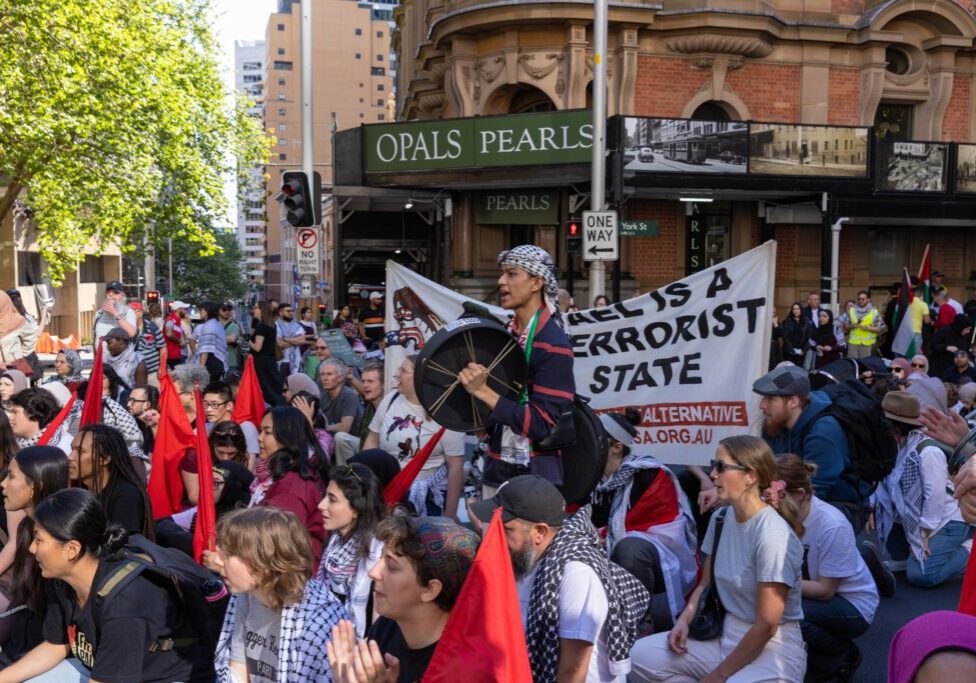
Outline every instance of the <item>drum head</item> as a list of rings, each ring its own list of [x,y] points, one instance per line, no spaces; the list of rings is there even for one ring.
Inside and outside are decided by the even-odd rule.
[[[572,408],[575,433],[575,442],[569,447],[562,449],[563,475],[563,485],[559,487],[567,504],[589,502],[589,496],[599,482],[605,469],[608,451],[608,444],[604,430],[597,416],[582,398],[577,396],[574,400]]]
[[[850,379],[857,379],[859,376],[859,370],[857,361],[853,359],[842,358],[825,365],[818,369],[811,371],[810,378],[811,389],[815,390],[819,390],[830,384],[838,384]]]
[[[528,368],[524,353],[517,341],[502,325],[482,319],[462,318],[443,327],[430,338],[419,355],[414,372],[415,387],[420,403],[433,420],[450,430],[466,432],[484,428],[490,410],[486,405],[469,394],[458,380],[459,371],[472,362],[480,364],[489,369],[488,386],[502,396],[517,402],[526,383]]]

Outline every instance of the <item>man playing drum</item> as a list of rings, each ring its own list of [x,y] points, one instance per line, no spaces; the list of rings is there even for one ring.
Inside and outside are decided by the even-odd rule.
[[[527,386],[518,401],[500,396],[487,384],[488,370],[482,364],[469,363],[458,375],[467,392],[492,409],[488,421],[489,449],[483,477],[484,497],[489,499],[501,484],[516,476],[530,473],[539,475],[556,485],[563,485],[563,465],[560,451],[535,452],[532,444],[549,436],[562,414],[570,411],[575,391],[573,368],[573,353],[558,310],[558,290],[555,267],[551,256],[542,248],[532,245],[521,245],[500,254],[497,260],[501,273],[498,282],[501,306],[515,313],[508,327],[517,337],[525,353],[529,369]]]

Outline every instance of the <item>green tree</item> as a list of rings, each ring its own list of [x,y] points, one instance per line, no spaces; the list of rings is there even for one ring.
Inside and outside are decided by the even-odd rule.
[[[223,183],[226,172],[243,177],[248,169],[265,162],[271,142],[256,119],[247,116],[242,107],[228,106],[227,93],[221,81],[212,26],[215,12],[209,0],[0,0],[0,175],[0,222],[13,210],[15,200],[22,197],[32,210],[38,239],[50,278],[57,284],[77,264],[85,249],[108,244],[141,245],[145,234],[158,245],[170,238],[179,243],[193,243],[209,255],[220,247],[211,226],[218,224],[224,211]]]
[[[173,240],[173,273],[174,297],[195,304],[206,300],[218,302],[230,299],[235,300],[243,298],[246,290],[243,257],[235,235],[226,231],[214,231],[212,235],[216,244],[217,250],[214,254],[207,251],[201,252],[199,245],[183,241]],[[164,263],[168,255],[164,246],[160,254]]]

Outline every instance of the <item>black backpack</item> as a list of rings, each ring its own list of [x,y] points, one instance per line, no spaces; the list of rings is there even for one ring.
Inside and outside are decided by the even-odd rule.
[[[836,384],[829,384],[820,390],[831,399],[831,405],[807,424],[801,433],[800,444],[804,441],[815,423],[827,415],[835,418],[846,435],[852,466],[842,475],[858,488],[858,482],[864,482],[875,488],[893,469],[899,447],[892,432],[891,422],[885,417],[879,398],[860,380],[852,379]]]
[[[140,575],[169,591],[178,606],[178,611],[185,615],[184,630],[177,638],[162,638],[150,644],[149,652],[188,648],[202,642],[211,652],[216,648],[229,598],[229,594],[218,576],[181,551],[160,546],[139,535],[131,535],[125,551],[125,561],[107,576],[95,593],[93,612],[96,624],[102,623],[100,612],[105,602]]]

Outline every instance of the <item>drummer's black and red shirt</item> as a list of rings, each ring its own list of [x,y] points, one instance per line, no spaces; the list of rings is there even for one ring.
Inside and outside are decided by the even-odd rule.
[[[485,485],[496,486],[521,473],[500,460],[501,444],[503,427],[508,425],[515,433],[536,442],[549,435],[560,415],[570,410],[575,391],[573,364],[574,358],[570,341],[547,308],[543,308],[538,321],[529,360],[527,403],[523,405],[506,397],[500,397],[487,422],[490,432],[488,457],[483,478]],[[544,454],[532,451],[530,471],[558,485],[562,484],[563,467],[559,451],[548,451]],[[519,342],[524,345],[526,339],[524,333]]]

